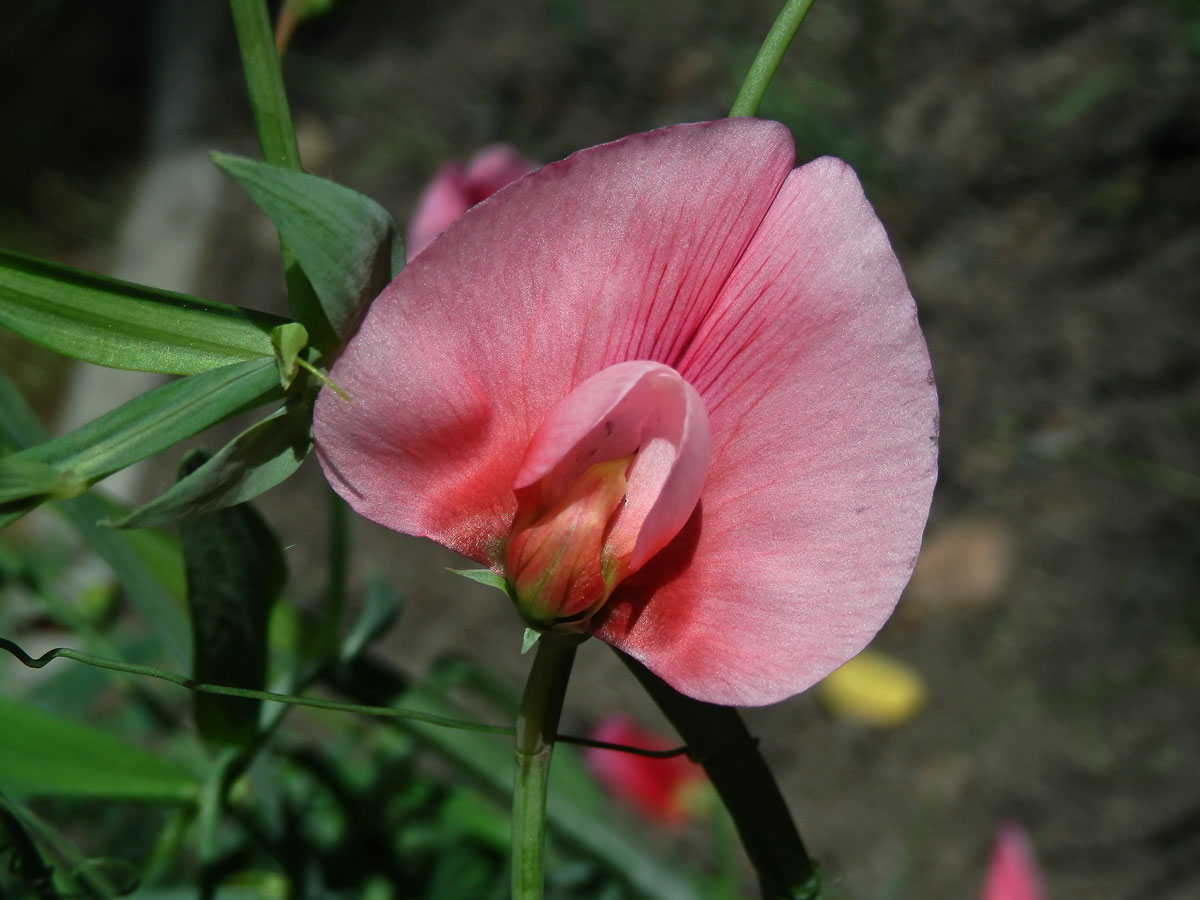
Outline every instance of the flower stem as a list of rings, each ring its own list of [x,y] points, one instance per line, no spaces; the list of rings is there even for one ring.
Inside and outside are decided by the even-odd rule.
[[[265,3],[261,0],[229,0],[250,101],[264,160],[275,165],[298,171],[301,167],[299,150],[292,123],[270,21]]]
[[[751,66],[729,113],[730,117],[751,116],[756,114],[765,92],[781,61],[793,37],[813,4],[814,0],[788,0],[769,32]]]
[[[288,104],[277,50],[265,0],[229,0],[251,107],[264,161],[294,171],[301,171],[301,158]],[[289,306],[292,316],[308,329],[312,345],[326,352],[337,345],[337,340],[310,284],[289,249],[283,246],[283,255]]]
[[[514,785],[512,823],[512,900],[542,900],[544,878],[544,822],[549,769],[556,732],[578,639],[546,633],[539,640],[517,719],[515,756],[516,766]]]
[[[686,742],[691,757],[703,766],[733,820],[748,857],[758,873],[762,900],[820,900],[822,893],[821,871],[807,852],[776,781],[736,709],[698,701],[681,694],[630,657],[617,650],[619,658],[625,663]]]

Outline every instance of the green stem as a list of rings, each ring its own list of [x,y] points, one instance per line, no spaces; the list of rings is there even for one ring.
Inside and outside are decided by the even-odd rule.
[[[751,66],[729,113],[730,117],[752,116],[756,114],[765,92],[798,28],[815,0],[788,0],[769,32]]]
[[[295,171],[301,171],[301,158],[289,108],[269,15],[264,0],[229,0],[253,115],[264,161]],[[337,340],[310,284],[288,248],[282,247],[289,306],[293,317],[307,328],[313,345],[324,352],[336,346]]]
[[[548,633],[542,635],[526,686],[517,720],[515,757],[516,761],[512,821],[512,900],[542,900],[544,878],[544,822],[549,769],[556,730],[578,641],[575,637],[561,637]]]
[[[34,659],[19,646],[8,639],[0,638],[0,649],[12,654],[19,662],[31,668],[41,668],[55,659],[67,659],[96,667],[138,676],[160,679],[198,693],[233,697],[392,719],[406,719],[441,726],[490,734],[511,735],[515,732],[511,727],[468,722],[408,709],[343,703],[312,697],[302,697],[272,692],[201,683],[180,674],[156,667],[121,662],[65,648],[54,648]]]
[[[229,0],[252,108],[264,161],[299,172],[301,166],[299,150],[292,123],[267,8],[264,0]]]
[[[759,875],[762,900],[821,900],[821,872],[807,852],[772,773],[736,709],[698,701],[681,694],[635,660],[617,650],[619,657],[638,679],[687,744],[690,756],[703,766],[733,820],[746,853]]]

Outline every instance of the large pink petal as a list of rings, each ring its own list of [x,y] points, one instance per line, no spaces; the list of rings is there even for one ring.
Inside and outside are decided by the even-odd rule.
[[[319,458],[331,483],[361,514],[398,531],[426,536],[481,562],[497,566],[515,506],[512,483],[534,430],[575,385],[611,363],[637,358],[673,363],[695,334],[780,188],[794,157],[790,134],[778,123],[741,119],[670,127],[580,152],[511,184],[460,218],[406,268],[375,302],[330,375],[355,398],[351,405],[324,390],[317,401],[314,427]]]
[[[681,691],[702,700],[731,705],[759,705],[783,699],[808,687],[858,652],[888,617],[913,568],[936,474],[937,401],[927,352],[904,278],[883,229],[850,169],[838,160],[820,159],[792,172],[715,308],[676,367],[704,398],[712,426],[712,463],[697,513],[675,542],[614,594],[599,635],[632,655]]]

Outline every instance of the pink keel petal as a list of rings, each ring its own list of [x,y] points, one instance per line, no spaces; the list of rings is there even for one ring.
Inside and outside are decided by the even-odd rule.
[[[701,393],[712,424],[713,459],[698,510],[678,538],[612,596],[597,634],[632,655],[678,689],[698,699],[734,706],[773,703],[808,687],[858,652],[887,618],[912,570],[936,474],[937,407],[928,356],[903,275],[877,218],[848,166],[825,158],[796,170],[790,177],[677,369]]]
[[[1045,894],[1032,845],[1027,835],[1020,826],[1011,823],[1002,827],[997,834],[980,900],[1043,900]]]
[[[708,468],[710,435],[707,415],[697,392],[670,367],[646,360],[615,364],[586,380],[557,405],[534,435],[513,487],[519,493],[537,483],[546,503],[553,504],[586,468],[598,462],[636,455],[627,477],[626,503],[614,521],[606,545],[611,554],[624,560],[622,576],[638,569],[677,534],[694,510]]]

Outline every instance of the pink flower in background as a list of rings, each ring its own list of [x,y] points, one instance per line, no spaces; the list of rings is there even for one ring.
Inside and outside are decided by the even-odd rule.
[[[332,486],[363,515],[400,532],[430,538],[504,575],[526,622],[536,628],[590,633],[627,652],[680,691],[704,701],[734,705],[770,704],[805,689],[862,649],[887,618],[913,568],[936,474],[937,401],[927,352],[905,280],[882,227],[850,168],[829,157],[795,168],[789,131],[775,122],[735,119],[665,128],[582,151],[520,179],[464,214],[410,264],[376,300],[330,374],[355,400],[351,404],[324,390],[315,407],[318,457]]]
[[[702,767],[683,756],[656,758],[597,748],[585,750],[585,760],[588,770],[608,792],[659,824],[676,828],[704,808],[711,799],[707,776]],[[614,713],[603,719],[589,735],[594,740],[651,750],[667,750],[677,745],[659,735],[642,728],[630,717]]]
[[[481,149],[464,165],[456,161],[448,162],[438,171],[422,193],[410,222],[406,240],[406,252],[410,260],[427,247],[432,240],[469,209],[519,177],[537,168],[537,164],[522,156],[515,148],[505,144],[492,144]]]
[[[1010,823],[1001,827],[997,834],[990,859],[984,885],[979,900],[1044,900],[1045,894],[1040,873],[1029,837],[1020,826]]]

